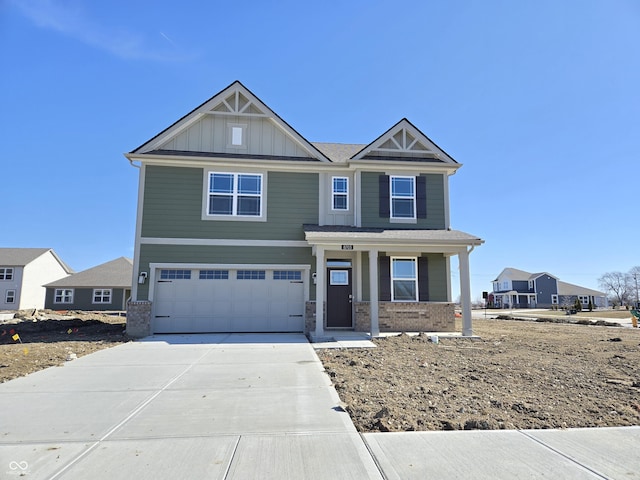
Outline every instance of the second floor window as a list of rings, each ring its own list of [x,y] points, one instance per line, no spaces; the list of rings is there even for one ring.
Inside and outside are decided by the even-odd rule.
[[[349,210],[348,199],[348,177],[332,177],[332,210]]]
[[[262,215],[262,197],[263,189],[262,174],[218,173],[210,173],[208,194],[209,194],[208,215],[259,217]]]
[[[412,219],[416,218],[415,213],[415,177],[391,176],[390,181],[390,203],[391,218],[405,218]]]
[[[12,280],[13,278],[13,268],[7,267],[0,267],[0,280]]]

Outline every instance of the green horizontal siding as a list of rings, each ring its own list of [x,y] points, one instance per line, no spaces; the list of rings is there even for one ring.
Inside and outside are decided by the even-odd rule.
[[[232,238],[237,239],[304,240],[302,227],[303,223],[318,223],[318,173],[269,172],[266,179],[267,191],[266,199],[267,221],[202,220],[203,191],[203,180],[204,170],[200,168],[192,168],[150,166],[146,167],[142,231],[142,237],[179,238],[215,238],[219,239]]]
[[[140,264],[139,271],[145,271],[150,272],[150,263],[157,263],[240,264],[287,264],[310,265],[315,272],[315,258],[312,254],[310,247],[252,247],[230,246],[195,246],[173,245],[146,245],[142,244],[140,250]],[[149,280],[143,285],[138,285],[138,300],[148,299]],[[314,297],[316,288],[312,288],[310,294]]]
[[[379,176],[384,174],[384,172],[363,172],[361,177],[362,199],[362,227],[380,227],[399,228],[444,229],[446,224],[445,221],[445,209],[444,176],[440,174],[423,174],[422,176],[426,178],[427,202],[427,219],[418,219],[416,223],[393,223],[387,218],[381,218],[379,215]]]

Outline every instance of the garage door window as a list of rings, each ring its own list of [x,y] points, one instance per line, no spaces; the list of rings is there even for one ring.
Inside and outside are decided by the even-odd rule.
[[[229,277],[229,270],[200,270],[199,275],[199,280],[227,280]]]
[[[160,279],[164,280],[183,279],[191,279],[191,270],[171,269],[163,269],[160,273]]]
[[[237,280],[265,280],[266,276],[264,270],[237,270]]]
[[[300,271],[281,270],[277,270],[273,272],[273,280],[302,280],[302,275]]]

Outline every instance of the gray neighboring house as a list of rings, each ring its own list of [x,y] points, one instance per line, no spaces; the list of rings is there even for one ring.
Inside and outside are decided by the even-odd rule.
[[[0,310],[17,310],[39,308],[43,308],[45,301],[45,291],[44,284],[67,276],[74,272],[58,256],[51,248],[0,248]]]
[[[493,282],[493,289],[490,300],[496,308],[547,308],[569,306],[574,306],[576,299],[580,301],[582,307],[586,309],[591,301],[594,307],[603,308],[609,307],[606,293],[561,281],[556,277],[546,272],[532,273],[512,268],[505,268]]]
[[[116,259],[56,281],[46,284],[46,293],[45,308],[58,310],[126,311],[126,303],[131,294],[131,290],[133,266],[132,260],[124,257]]]

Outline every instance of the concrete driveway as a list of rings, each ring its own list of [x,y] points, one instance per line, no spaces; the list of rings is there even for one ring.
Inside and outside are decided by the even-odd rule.
[[[347,414],[337,407],[339,400],[313,350],[303,335],[220,334],[160,336],[103,350],[56,368],[52,368],[0,385],[0,478],[20,477],[56,479],[175,478],[277,479],[382,478]]]
[[[303,335],[222,334],[218,335],[172,335],[154,337],[100,351],[58,367],[0,384],[0,479],[24,478],[35,479],[290,479],[460,479],[564,478],[581,479],[640,479],[640,427],[565,430],[373,433],[358,435],[347,414],[338,407],[339,399],[312,348]]]

